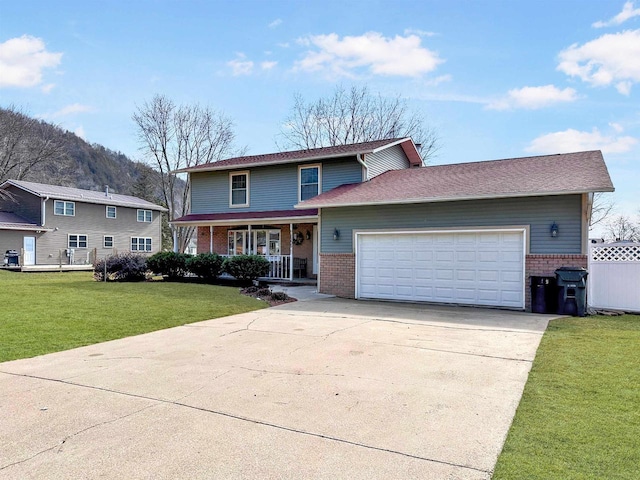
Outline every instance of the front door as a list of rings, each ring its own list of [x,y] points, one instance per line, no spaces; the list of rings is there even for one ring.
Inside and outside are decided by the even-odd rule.
[[[35,237],[27,237],[25,236],[23,240],[23,250],[24,254],[23,263],[25,265],[35,265]]]

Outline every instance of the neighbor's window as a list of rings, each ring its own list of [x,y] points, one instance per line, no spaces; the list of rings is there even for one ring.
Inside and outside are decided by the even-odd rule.
[[[54,214],[56,215],[71,216],[75,216],[75,202],[70,202],[58,200],[54,200]]]
[[[312,165],[310,166],[303,166],[299,167],[299,200],[302,201],[317,196],[320,192],[321,187],[320,182],[321,169],[320,165]]]
[[[104,248],[113,248],[114,241],[114,237],[112,236],[104,236],[104,245],[103,243]]]
[[[235,173],[231,173],[229,177],[230,181],[230,206],[235,207],[249,206],[249,172],[237,172]]]
[[[137,212],[137,221],[140,222],[152,222],[152,211],[150,210],[144,210],[138,209]]]
[[[147,237],[131,237],[131,251],[149,252],[152,251],[152,239]]]
[[[113,219],[117,218],[116,217],[116,207],[114,206],[106,206],[106,218]]]
[[[68,234],[68,248],[87,248],[88,244],[87,235],[77,234]]]

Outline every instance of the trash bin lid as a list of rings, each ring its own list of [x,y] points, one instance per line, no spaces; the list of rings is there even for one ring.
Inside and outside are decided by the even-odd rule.
[[[588,272],[585,268],[579,267],[559,267],[555,272],[558,279],[565,282],[578,282],[587,278]]]

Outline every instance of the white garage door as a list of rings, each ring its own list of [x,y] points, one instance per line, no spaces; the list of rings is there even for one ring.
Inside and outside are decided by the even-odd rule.
[[[356,285],[356,297],[361,298],[437,302],[476,305],[524,308],[524,232],[520,230],[477,231],[366,233],[356,233],[357,256]]]

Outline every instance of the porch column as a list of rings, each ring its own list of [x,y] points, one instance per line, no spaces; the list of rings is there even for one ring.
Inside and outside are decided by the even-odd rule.
[[[210,243],[209,248],[210,248],[209,253],[213,253],[213,230],[214,230],[212,225],[210,225],[209,228]]]
[[[251,224],[248,224],[248,240],[247,238],[248,246],[248,250],[247,254],[249,255],[253,255],[254,253],[253,251],[252,234]]]
[[[289,275],[289,280],[291,281],[293,280],[294,270],[293,249],[294,244],[293,243],[293,225],[294,224],[290,223],[290,248]]]

